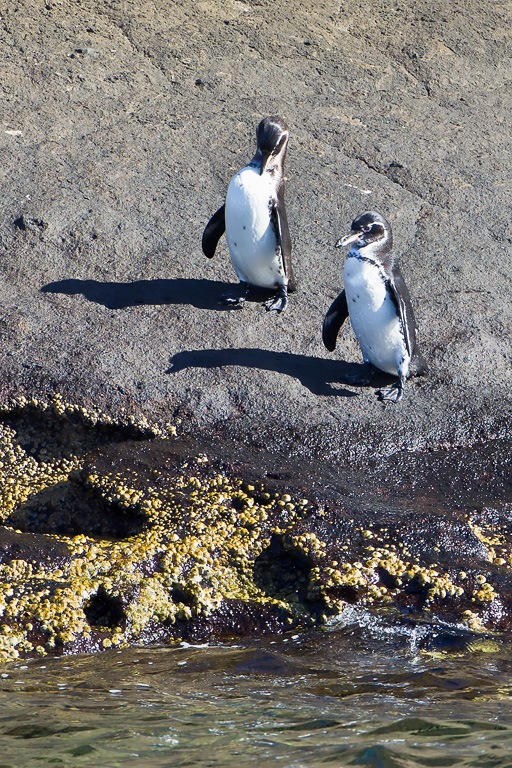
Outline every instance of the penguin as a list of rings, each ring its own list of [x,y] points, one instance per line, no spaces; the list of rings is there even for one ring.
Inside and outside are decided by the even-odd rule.
[[[239,290],[234,294],[225,294],[221,297],[224,303],[235,308],[241,308],[252,286],[275,291],[274,296],[263,304],[267,311],[283,312],[288,305],[288,292],[296,290],[291,261],[291,243],[284,200],[284,165],[289,135],[288,126],[282,118],[275,116],[262,119],[256,130],[257,150],[252,160],[230,180],[225,202],[210,219],[203,232],[202,247],[204,254],[209,258],[213,257],[220,238],[225,231],[234,269],[240,281]]]
[[[365,374],[351,378],[349,383],[357,385],[370,385],[373,372],[383,372],[397,377],[396,382],[377,391],[379,399],[383,401],[397,402],[401,400],[406,380],[412,374],[411,363],[414,355],[416,367],[415,374],[425,373],[426,365],[417,348],[417,328],[409,293],[392,250],[392,231],[389,222],[377,212],[365,212],[352,222],[350,234],[338,240],[335,247],[350,246],[344,269],[344,288],[331,305],[323,321],[322,339],[327,349],[331,351],[335,349],[338,334],[345,320],[349,317],[361,349],[366,368]]]

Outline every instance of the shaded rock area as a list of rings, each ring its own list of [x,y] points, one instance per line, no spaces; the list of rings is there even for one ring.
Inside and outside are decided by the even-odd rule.
[[[268,0],[202,0],[192,3],[120,0],[38,3],[20,0],[0,5],[1,172],[0,271],[0,649],[3,655],[89,650],[138,642],[277,631],[326,621],[348,603],[436,617],[473,629],[507,630],[510,618],[510,452],[512,349],[510,200],[511,118],[510,10],[503,4],[435,1],[279,3]],[[410,381],[399,406],[378,404],[373,388],[353,388],[345,379],[360,366],[360,350],[348,323],[332,355],[321,346],[321,320],[342,283],[343,255],[332,246],[356,215],[370,208],[387,216],[415,308],[428,375]],[[286,198],[298,287],[283,315],[264,312],[256,296],[241,311],[227,310],[217,299],[235,279],[224,240],[211,262],[200,251],[202,228],[223,200],[230,177],[254,154],[254,126],[267,114],[281,114],[290,126]]]

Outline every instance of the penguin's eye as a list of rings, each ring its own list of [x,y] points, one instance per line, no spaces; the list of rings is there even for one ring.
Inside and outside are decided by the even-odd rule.
[[[372,228],[373,224],[371,225],[367,225],[362,227],[362,231],[365,232],[369,232]]]

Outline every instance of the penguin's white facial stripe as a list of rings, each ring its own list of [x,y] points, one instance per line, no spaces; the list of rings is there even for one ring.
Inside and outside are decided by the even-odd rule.
[[[273,174],[281,168],[281,157],[287,144],[283,144],[282,146],[278,146],[269,156],[265,167],[264,172]]]
[[[289,133],[287,126],[270,120],[266,120],[259,124],[256,134],[258,147],[262,150],[270,154],[278,154],[287,144]]]
[[[264,172],[274,174],[280,166],[281,161],[281,157],[286,150],[288,134],[284,133],[268,157],[264,170]]]
[[[363,250],[367,253],[367,249],[373,250],[376,245],[380,247],[389,240],[389,234],[380,222],[371,222],[355,229],[347,236],[337,241],[336,247],[351,245],[356,249]]]
[[[286,146],[288,141],[288,136],[289,136],[288,132],[283,132],[280,138],[272,152],[272,155],[275,156],[279,155]]]

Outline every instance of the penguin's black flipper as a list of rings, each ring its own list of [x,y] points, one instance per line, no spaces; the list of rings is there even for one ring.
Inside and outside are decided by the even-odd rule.
[[[349,314],[345,291],[342,290],[330,307],[323,321],[322,336],[323,342],[326,348],[330,351],[334,351],[338,334],[342,326]]]
[[[215,255],[215,251],[219,240],[225,231],[225,204],[223,204],[210,219],[204,230],[202,238],[202,249],[207,258],[211,258]]]
[[[278,197],[277,201],[273,203],[270,213],[270,218],[277,242],[281,250],[281,254],[283,262],[283,267],[288,278],[288,292],[293,293],[296,289],[296,283],[292,267],[291,256],[292,249],[287,218],[286,209],[284,205],[282,190],[282,185],[278,190]]]
[[[395,265],[393,272],[393,280],[389,280],[388,286],[392,297],[399,312],[407,349],[412,359],[415,349],[417,328],[409,292],[406,285],[398,265]]]

